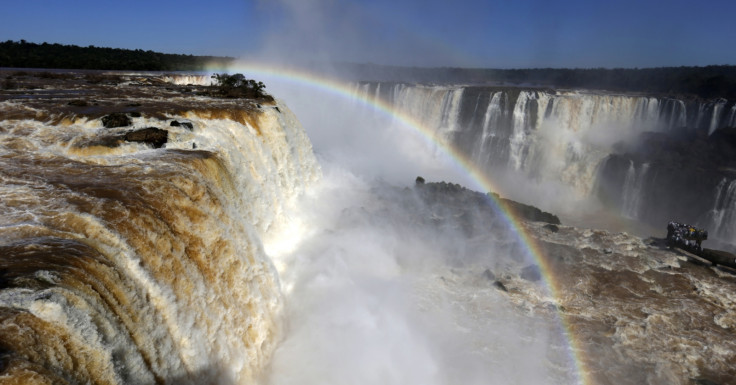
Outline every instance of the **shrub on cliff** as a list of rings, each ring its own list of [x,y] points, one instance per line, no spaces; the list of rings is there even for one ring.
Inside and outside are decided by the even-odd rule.
[[[266,87],[264,83],[251,79],[247,79],[244,75],[239,73],[233,75],[216,73],[210,77],[214,79],[216,88],[215,95],[223,97],[230,98],[273,99],[263,91]]]

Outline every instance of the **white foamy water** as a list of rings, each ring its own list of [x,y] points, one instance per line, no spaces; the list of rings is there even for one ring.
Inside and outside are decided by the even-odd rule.
[[[300,195],[320,174],[307,137],[287,107],[279,104],[248,114],[245,122],[208,117],[207,109],[166,118],[134,118],[131,128],[103,129],[99,119],[68,120],[60,124],[23,120],[4,121],[0,141],[2,161],[0,196],[3,284],[0,300],[4,312],[0,324],[0,336],[9,347],[4,375],[19,379],[37,374],[54,382],[63,379],[81,383],[251,383],[266,365],[280,336],[281,291],[278,276],[260,240]],[[150,126],[166,127],[170,135],[164,149],[153,149],[141,143],[122,143],[112,148],[94,145],[96,138]],[[172,119],[192,123],[193,129],[167,126]],[[6,112],[16,107],[13,103],[5,103]]]
[[[735,325],[732,274],[722,268],[700,265],[686,255],[629,234],[525,222],[517,226],[538,243],[534,256],[505,218],[488,207],[488,197],[451,184],[410,185],[416,175],[456,177],[465,170],[447,170],[435,143],[425,143],[389,117],[375,117],[370,106],[339,102],[307,90],[307,131],[320,142],[315,159],[310,139],[284,104],[267,101],[234,101],[187,95],[171,85],[148,95],[129,96],[131,82],[99,86],[110,96],[66,103],[68,99],[18,98],[0,103],[6,119],[0,122],[0,319],[0,379],[20,383],[408,384],[576,384],[581,383],[688,384],[699,378],[723,383],[732,377],[736,348],[730,335]],[[541,163],[561,181],[567,168],[593,159],[586,146],[610,144],[607,136],[583,142],[574,133],[618,115],[571,93],[563,98],[544,92],[528,92],[517,117],[506,91],[480,95],[467,88],[387,86],[363,89],[374,95],[422,94],[403,102],[431,115],[425,122],[448,140],[464,140],[487,153],[503,147],[519,158],[519,172],[533,171]],[[149,127],[166,128],[169,137],[163,148],[127,141],[124,134]],[[642,98],[632,108],[641,120],[657,111],[673,120],[678,103]],[[630,165],[626,201],[633,214],[641,207],[636,194],[649,172],[647,166]],[[144,116],[132,118],[131,127],[103,129],[99,117],[112,111],[140,108]],[[732,184],[724,179],[716,192],[715,218],[727,218]],[[573,122],[559,137],[540,135],[552,118]],[[466,124],[477,128],[484,142],[462,137]],[[524,138],[512,152],[508,139],[515,133]],[[169,126],[175,120],[193,127]],[[701,119],[712,110],[703,106]]]

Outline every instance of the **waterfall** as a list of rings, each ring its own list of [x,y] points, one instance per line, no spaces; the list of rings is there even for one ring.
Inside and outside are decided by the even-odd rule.
[[[720,127],[736,125],[736,106],[725,100],[695,100],[586,91],[552,90],[474,86],[447,86],[389,83],[393,92],[381,92],[383,100],[399,112],[412,117],[422,126],[434,132],[441,142],[467,155],[478,168],[491,176],[499,171],[513,174],[538,185],[553,186],[571,199],[584,200],[593,194],[601,163],[608,156],[617,152],[617,146],[634,144],[645,132],[655,132],[659,135],[679,135],[684,132],[711,134]],[[656,198],[646,196],[651,186],[646,179],[651,168],[649,163],[630,166],[614,176],[622,187],[621,206],[615,207],[624,216],[641,219],[648,200]],[[667,211],[663,206],[646,212],[658,218]],[[656,175],[671,181],[677,179],[658,171]],[[370,93],[376,93],[377,83],[371,83]],[[696,214],[683,209],[691,219]],[[365,98],[368,90],[359,90]]]
[[[710,224],[715,231],[713,233],[717,238],[731,242],[736,235],[736,179],[728,181],[724,178],[717,186],[715,190],[715,195],[714,206],[710,213]]]
[[[522,91],[518,98],[512,113],[513,121],[513,129],[510,141],[510,164],[513,169],[520,171],[523,167],[527,152],[530,145],[528,138],[533,128],[533,120],[536,116],[532,115],[532,101],[536,98],[536,94],[532,92]]]
[[[488,159],[487,151],[497,133],[505,117],[505,112],[502,106],[502,102],[506,100],[506,94],[502,92],[492,92],[488,106],[484,114],[482,124],[482,131],[478,146],[473,153],[473,158],[477,164],[481,165],[488,166],[486,159]]]
[[[626,175],[623,191],[622,214],[626,217],[634,219],[639,218],[639,214],[642,202],[642,198],[644,191],[644,185],[646,181],[647,173],[649,166],[648,164],[642,164],[640,169],[638,171],[633,161],[630,161],[630,165]]]
[[[0,338],[3,342],[3,375],[24,383],[32,380],[47,383],[252,383],[270,358],[279,337],[280,285],[274,267],[263,249],[262,239],[302,191],[319,177],[319,169],[304,131],[285,105],[277,104],[226,110],[203,108],[164,115],[134,117],[132,127],[103,129],[99,118],[76,117],[39,121],[27,119],[3,120],[3,134],[0,138],[0,255]],[[166,127],[169,139],[164,148],[154,149],[144,144],[114,140],[126,130],[150,126]],[[21,104],[1,103],[2,112],[10,114],[26,107]],[[168,125],[173,119],[190,122],[193,130]]]
[[[725,100],[720,100],[713,105],[713,109],[708,130],[708,135],[710,135],[720,126],[718,126],[721,119],[721,114],[726,102]]]
[[[728,127],[736,127],[736,103],[731,109],[727,120],[725,126]]]
[[[166,75],[161,79],[169,83],[177,85],[198,85],[207,86],[213,84],[213,80],[210,75]]]
[[[453,133],[461,129],[459,126],[460,103],[462,99],[464,88],[457,88],[446,93],[443,98],[440,109],[441,113],[440,124],[438,128],[440,136],[449,142],[451,140]]]

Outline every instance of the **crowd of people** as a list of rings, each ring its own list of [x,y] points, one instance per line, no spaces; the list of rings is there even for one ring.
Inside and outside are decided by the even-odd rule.
[[[677,247],[691,252],[698,253],[702,250],[701,242],[708,239],[708,232],[690,225],[676,222],[669,222],[667,228],[667,245],[670,247]]]

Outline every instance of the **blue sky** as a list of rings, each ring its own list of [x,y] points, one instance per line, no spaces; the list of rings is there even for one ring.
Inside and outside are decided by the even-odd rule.
[[[0,40],[19,40],[151,50],[174,53],[224,55],[249,58],[266,55],[277,60],[334,60],[404,65],[514,68],[525,67],[642,67],[721,64],[736,64],[736,1],[640,0],[581,1],[445,0],[180,0],[176,1],[40,0],[0,0]]]

